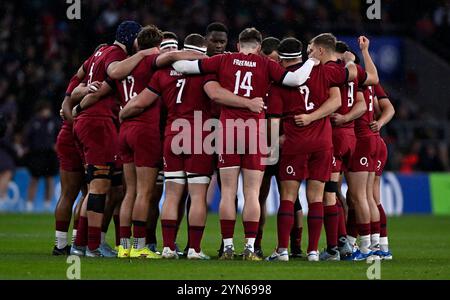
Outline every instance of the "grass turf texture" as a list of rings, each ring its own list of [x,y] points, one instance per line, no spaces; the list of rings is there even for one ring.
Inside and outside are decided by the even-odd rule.
[[[220,244],[220,232],[218,216],[210,213],[202,245],[205,253],[213,256],[211,261],[166,260],[122,259],[81,259],[81,279],[216,279],[273,279],[366,279],[366,272],[369,265],[364,262],[322,262],[314,263],[303,260],[292,260],[287,263],[279,262],[248,262],[237,259],[233,261],[218,261],[216,251]],[[448,239],[448,230],[450,226],[450,217],[414,216],[402,216],[388,219],[388,225],[390,244],[394,257],[394,261],[383,261],[381,265],[381,279],[450,279],[450,239]],[[0,214],[0,279],[66,279],[67,262],[65,257],[55,257],[51,255],[54,238],[54,220],[53,215]],[[263,239],[263,249],[266,255],[270,255],[276,244],[276,216],[268,217]],[[240,217],[235,230],[235,246],[238,254],[243,250],[243,231]],[[186,241],[186,225],[184,221],[179,233],[178,244],[184,248]],[[107,239],[112,246],[114,242],[114,229],[112,225],[109,230]],[[304,228],[302,248],[306,250],[307,240],[307,229]],[[325,247],[323,231],[320,247]],[[161,245],[160,227],[158,228],[158,240]]]

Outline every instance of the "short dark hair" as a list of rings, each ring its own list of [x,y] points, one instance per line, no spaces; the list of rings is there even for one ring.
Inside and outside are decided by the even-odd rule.
[[[336,50],[336,37],[331,33],[323,33],[315,37],[311,40],[311,43],[322,47],[329,50],[334,51]]]
[[[174,39],[178,41],[178,36],[173,32],[168,31],[164,31],[163,34],[163,39]]]
[[[206,40],[203,36],[199,34],[193,33],[194,34],[190,34],[185,38],[184,42],[185,46],[186,44],[191,45],[198,47],[206,47]]]
[[[336,44],[336,52],[338,53],[342,53],[340,54],[347,52],[345,51],[350,51],[350,47],[345,42],[341,41],[337,41]]]
[[[217,22],[213,22],[208,25],[206,31],[206,35],[209,35],[211,32],[216,31],[221,32],[226,32],[224,33],[228,34],[228,28],[223,23]]]
[[[292,37],[287,37],[289,38],[284,38],[281,42],[278,48],[278,52],[281,53],[286,54],[290,54],[302,52],[303,46],[302,42],[301,41],[297,39]]]
[[[261,51],[266,55],[270,55],[272,52],[277,50],[279,45],[280,45],[280,41],[278,38],[272,37],[268,37],[263,40],[262,39],[261,47]]]
[[[144,27],[143,27],[141,31],[139,33],[137,37],[137,41],[138,43],[139,49],[148,49],[154,47],[159,46],[161,42],[163,39],[163,34],[161,30],[157,27],[154,25],[148,25]]]
[[[257,43],[261,44],[262,42],[262,36],[261,34],[256,28],[252,27],[251,28],[247,28],[242,31],[239,35],[239,43],[257,42]]]

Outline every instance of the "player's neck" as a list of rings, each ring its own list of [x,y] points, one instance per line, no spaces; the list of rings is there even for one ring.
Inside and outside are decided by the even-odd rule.
[[[321,60],[321,64],[324,64],[330,61],[337,61],[338,58],[337,57],[335,54],[331,54],[323,56]]]
[[[116,42],[115,40],[113,44],[117,45],[125,52],[127,52],[126,47],[126,46],[121,43],[117,41]]]
[[[257,54],[257,49],[255,48],[241,48],[239,52],[240,53],[247,55],[252,54]]]

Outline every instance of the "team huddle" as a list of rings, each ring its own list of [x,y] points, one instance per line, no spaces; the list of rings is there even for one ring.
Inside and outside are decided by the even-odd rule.
[[[236,256],[233,238],[236,220],[238,182],[241,175],[244,200],[242,215],[245,238],[241,259],[256,261],[265,259],[261,248],[265,219],[265,205],[272,177],[276,178],[280,199],[277,220],[278,246],[266,261],[284,261],[304,256],[301,248],[303,215],[299,199],[300,184],[306,180],[308,243],[306,254],[308,261],[393,259],[388,244],[385,213],[380,201],[380,177],[387,159],[387,147],[378,132],[394,116],[394,109],[379,82],[377,70],[369,54],[369,40],[362,35],[358,41],[365,68],[359,65],[359,56],[330,33],[323,33],[310,40],[306,50],[309,58],[302,59],[303,45],[297,38],[264,38],[256,28],[246,28],[239,34],[237,52],[225,52],[228,40],[228,30],[222,23],[210,23],[204,36],[193,33],[185,37],[182,50],[178,50],[178,38],[173,32],[163,32],[153,25],[143,27],[134,21],[124,21],[117,27],[115,43],[99,45],[80,67],[69,83],[60,113],[64,121],[56,143],[60,163],[61,195],[55,212],[56,236],[53,254],[99,257],[174,259],[184,256],[190,259],[211,259],[202,251],[201,244],[207,216],[207,195],[216,179],[220,189],[219,215],[222,240],[218,259],[231,260]],[[185,210],[188,227],[188,242],[183,252],[179,250],[176,239]],[[106,243],[105,237],[110,221],[114,220],[116,245],[114,249]],[[82,196],[74,212],[72,244],[67,243],[73,204],[81,190]],[[163,249],[158,253],[156,234],[158,217],[161,221]],[[327,246],[322,252],[317,249],[323,225],[325,229]],[[347,195],[340,191],[344,175],[348,186]],[[164,201],[160,213],[159,204],[164,188]]]

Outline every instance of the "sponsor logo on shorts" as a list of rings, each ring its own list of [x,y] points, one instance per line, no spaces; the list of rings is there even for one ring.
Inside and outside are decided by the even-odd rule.
[[[293,167],[290,165],[286,167],[286,173],[290,175],[295,176],[296,174]]]
[[[381,166],[381,161],[379,160],[377,160],[377,170],[380,170]]]
[[[360,164],[363,166],[368,167],[368,159],[366,157],[362,157],[360,160]]]

